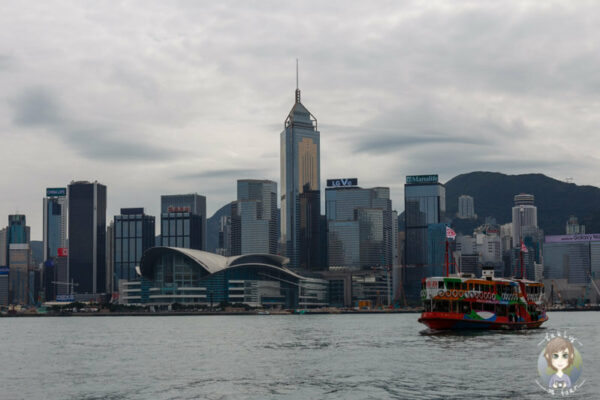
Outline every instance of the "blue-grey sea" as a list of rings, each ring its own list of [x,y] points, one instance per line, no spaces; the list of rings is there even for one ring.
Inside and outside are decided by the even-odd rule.
[[[583,370],[578,383],[585,381],[572,398],[600,399],[600,312],[553,312],[544,329],[503,333],[492,332],[426,335],[422,333],[425,327],[417,322],[418,314],[316,315],[120,317],[0,318],[0,399],[415,399],[510,398],[543,399],[552,397],[537,385],[537,361],[546,333],[566,330],[578,339],[577,345],[583,357]]]

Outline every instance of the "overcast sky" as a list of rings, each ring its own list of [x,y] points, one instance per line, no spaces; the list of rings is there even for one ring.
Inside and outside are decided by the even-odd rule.
[[[96,180],[108,186],[108,216],[116,215],[121,207],[145,206],[149,213],[158,216],[160,195],[195,192],[206,196],[209,216],[236,196],[237,178],[279,179],[279,134],[294,100],[296,58],[300,59],[300,85],[303,103],[317,117],[321,134],[321,178],[358,177],[360,186],[390,186],[395,210],[402,211],[404,175],[438,173],[443,182],[460,173],[482,170],[515,173],[540,172],[559,179],[573,176],[575,183],[599,186],[600,3],[579,1],[369,2],[139,1],[135,2],[57,1],[3,1],[0,5],[0,223],[5,226],[8,213],[25,213],[35,241],[42,237],[42,199],[46,187],[66,186],[71,180]]]

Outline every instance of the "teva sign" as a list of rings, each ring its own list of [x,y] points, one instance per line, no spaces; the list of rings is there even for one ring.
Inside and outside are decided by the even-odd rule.
[[[438,176],[437,174],[435,175],[422,175],[406,176],[406,184],[415,184],[434,183],[438,183]]]
[[[327,182],[327,187],[348,187],[357,186],[358,182],[357,178],[344,178],[340,179],[328,179]]]

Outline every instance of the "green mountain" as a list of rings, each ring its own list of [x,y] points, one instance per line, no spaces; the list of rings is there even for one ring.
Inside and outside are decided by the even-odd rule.
[[[565,234],[565,226],[569,216],[573,215],[579,218],[579,223],[586,225],[586,233],[600,233],[600,188],[589,186],[582,186],[557,180],[541,174],[508,175],[492,172],[473,172],[465,174],[458,175],[446,183],[446,201],[447,215],[453,219],[453,225],[464,233],[470,233],[469,229],[484,222],[486,217],[494,217],[500,225],[511,221],[512,217],[511,210],[514,203],[514,195],[521,193],[533,194],[538,211],[538,224],[544,231],[546,235],[556,235]],[[463,194],[469,195],[474,198],[475,212],[478,216],[478,221],[469,222],[455,218],[458,205],[458,197]]]

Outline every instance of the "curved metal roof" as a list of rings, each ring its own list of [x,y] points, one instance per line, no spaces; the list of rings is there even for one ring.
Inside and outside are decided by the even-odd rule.
[[[154,262],[158,257],[166,252],[176,252],[190,259],[202,267],[209,274],[213,274],[228,268],[252,264],[270,266],[292,272],[286,269],[283,265],[288,263],[290,259],[278,255],[268,254],[248,254],[239,256],[227,257],[204,251],[186,248],[168,247],[154,247],[149,249],[144,253],[140,262],[141,275],[151,278],[153,274],[153,270]]]

